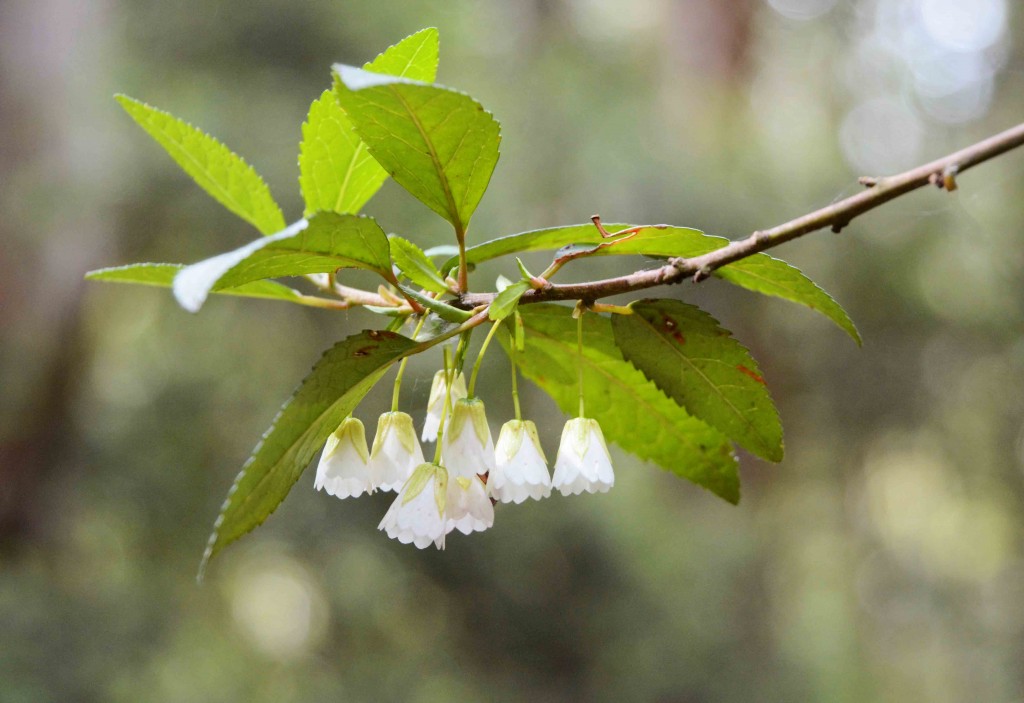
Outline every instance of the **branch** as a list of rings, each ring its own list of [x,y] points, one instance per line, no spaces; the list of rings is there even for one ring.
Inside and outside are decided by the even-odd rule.
[[[1024,123],[1014,127],[952,154],[900,174],[883,178],[862,178],[859,182],[868,187],[865,191],[770,229],[757,231],[745,239],[733,241],[724,247],[699,257],[670,259],[668,264],[655,269],[643,270],[619,277],[577,284],[549,284],[541,288],[529,290],[520,299],[520,304],[560,300],[594,300],[604,297],[678,282],[688,277],[698,282],[708,277],[716,269],[804,235],[828,227],[838,233],[856,217],[900,196],[930,184],[952,191],[956,189],[956,176],[970,168],[1018,147],[1024,144]],[[467,294],[460,298],[461,305],[470,308],[491,302],[495,294]]]

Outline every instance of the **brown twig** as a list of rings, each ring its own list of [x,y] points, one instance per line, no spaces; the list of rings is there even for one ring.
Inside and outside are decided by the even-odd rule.
[[[698,282],[708,277],[718,268],[815,231],[828,227],[838,232],[855,218],[893,199],[930,184],[950,190],[957,188],[955,177],[972,167],[1018,147],[1024,144],[1024,122],[1012,128],[949,155],[900,174],[883,178],[865,178],[860,180],[867,188],[857,194],[770,229],[755,232],[745,239],[733,241],[723,247],[702,256],[670,259],[668,264],[655,269],[643,270],[619,277],[576,284],[549,284],[543,288],[528,290],[520,300],[521,304],[549,301],[581,299],[592,301],[604,297],[677,282],[689,277]],[[462,307],[471,308],[491,302],[495,294],[465,294],[459,301]]]

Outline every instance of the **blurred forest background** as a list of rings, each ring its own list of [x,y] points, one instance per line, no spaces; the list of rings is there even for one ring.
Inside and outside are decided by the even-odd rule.
[[[1024,15],[1011,0],[453,0],[444,1],[234,0],[178,4],[154,0],[5,0],[0,6],[0,689],[1,701],[754,701],[1019,701],[1024,689],[1024,153],[1012,153],[962,176],[956,194],[922,190],[859,219],[839,236],[821,232],[771,252],[803,268],[847,308],[864,334],[863,350],[814,312],[714,282],[659,290],[703,304],[755,352],[776,398],[786,430],[787,458],[775,467],[743,455],[744,498],[738,507],[615,449],[617,487],[607,494],[500,507],[495,527],[435,553],[400,545],[375,530],[389,496],[342,502],[313,490],[310,470],[267,524],[216,559],[203,587],[193,579],[209,529],[233,477],[284,399],[325,347],[372,322],[368,313],[307,310],[273,302],[217,298],[195,317],[182,311],[165,290],[82,282],[87,269],[138,261],[192,262],[251,240],[256,234],[205,195],[117,106],[111,95],[121,91],[173,112],[222,139],[263,173],[291,220],[301,215],[296,152],[306,107],[329,83],[331,62],[360,63],[422,26],[441,29],[441,82],[472,93],[502,122],[503,156],[470,232],[471,240],[602,216],[608,221],[685,224],[734,239],[857,191],[856,177],[901,171],[1019,122],[1024,114]],[[427,245],[450,241],[442,221],[390,182],[367,209],[386,227]],[[511,412],[506,361],[494,351],[482,385],[495,429]],[[552,455],[562,419],[552,402],[527,385],[525,404]],[[413,364],[402,409],[422,408],[438,356]],[[644,262],[609,258],[566,269],[565,277],[621,274]],[[390,397],[384,383],[358,410],[370,428]],[[477,289],[514,270],[503,262],[475,273]]]

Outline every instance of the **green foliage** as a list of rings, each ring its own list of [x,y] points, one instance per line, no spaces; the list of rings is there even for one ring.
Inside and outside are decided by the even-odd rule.
[[[185,267],[181,264],[142,263],[138,264],[107,268],[91,271],[86,274],[85,279],[113,282],[128,283],[171,288],[175,275]],[[294,302],[301,300],[302,296],[298,291],[273,281],[265,280],[258,280],[235,287],[212,291],[218,294],[258,298],[284,300]]]
[[[604,239],[593,223],[536,230],[500,237],[467,249],[467,261],[475,264],[498,257],[524,251],[549,250],[576,244],[599,245],[614,241],[613,245],[591,250],[590,255],[599,256],[632,254],[659,257],[694,257],[706,254],[726,246],[730,241],[721,237],[707,235],[696,229],[661,225],[645,227],[632,236],[617,240]],[[792,265],[763,253],[759,253],[717,269],[713,275],[753,291],[789,300],[821,312],[845,331],[860,345],[861,339],[852,321],[842,307],[827,293]],[[634,226],[625,224],[612,224],[603,226],[608,233],[615,233]],[[456,265],[457,259],[448,260],[443,268]]]
[[[538,281],[517,258],[518,281],[500,276],[495,297],[473,296],[458,257],[464,250],[467,266],[526,251],[559,250],[544,276],[553,277],[569,260],[614,255],[693,258],[722,249],[729,241],[690,228],[661,225],[573,225],[507,235],[465,250],[465,231],[489,183],[499,156],[500,125],[471,97],[436,84],[438,31],[428,28],[401,41],[361,68],[334,65],[334,85],[313,102],[302,130],[299,179],[307,218],[288,225],[263,180],[241,159],[217,141],[173,116],[121,95],[117,100],[207,192],[268,236],[190,266],[143,264],[92,271],[88,279],[171,287],[182,307],[197,312],[211,293],[278,299],[326,308],[358,305],[391,318],[386,331],[366,331],[341,341],[328,351],[280,412],[228,494],[202,563],[262,522],[284,498],[323,442],[394,362],[460,334],[466,342],[476,324],[508,320],[509,335],[498,335],[503,346],[516,345],[518,367],[568,414],[577,412],[581,378],[587,416],[597,420],[610,441],[735,503],[740,499],[739,476],[731,439],[766,460],[780,461],[783,453],[781,422],[754,359],[708,313],[674,300],[641,300],[609,317],[587,313],[583,317],[582,354],[577,351],[577,324],[567,307],[533,302],[548,289],[520,300]],[[858,332],[841,306],[796,268],[765,254],[756,254],[714,270],[714,275],[747,289],[801,303],[827,316],[859,343]],[[389,176],[455,227],[455,245],[442,244],[425,251],[404,237],[387,234],[373,219],[356,215]],[[348,267],[379,273],[387,285],[374,292],[339,285],[322,287],[342,300],[305,295],[270,279],[338,273]],[[420,344],[395,334],[413,313],[430,322]],[[594,296],[594,284],[570,290],[587,304],[614,291],[606,287]],[[439,268],[430,257],[452,257]]]
[[[311,105],[307,119],[303,125],[299,159],[301,189],[304,197],[307,216],[317,211],[332,211],[340,213],[356,213],[378,190],[389,175],[370,154],[348,117],[338,103],[332,90],[328,89]],[[438,62],[438,32],[430,27],[417,33],[391,47],[365,66],[368,70],[432,83],[436,75]]]
[[[338,64],[334,66],[338,99],[377,161],[387,169],[396,181],[422,202],[450,222],[461,237],[486,189],[499,156],[500,128],[496,120],[469,96],[446,88],[405,79],[388,76]]]
[[[739,501],[739,476],[731,445],[726,437],[691,415],[669,398],[624,359],[614,340],[611,322],[605,317],[586,315],[584,319],[583,358],[577,357],[577,321],[571,317],[569,308],[550,304],[532,304],[519,310],[525,329],[525,350],[515,358],[523,374],[554,399],[564,413],[576,414],[578,400],[576,382],[578,366],[583,367],[583,383],[587,416],[598,420],[606,437],[636,455],[708,489],[731,503]],[[500,338],[507,351],[507,341],[501,334]]]
[[[386,331],[364,331],[339,342],[325,353],[292,397],[286,402],[236,478],[217,519],[202,561],[200,576],[209,560],[224,547],[260,525],[279,505],[327,439],[392,364],[415,349],[415,343],[405,337]]]
[[[448,292],[448,286],[439,270],[420,248],[407,240],[392,234],[389,238],[391,246],[391,254],[395,264],[405,277],[420,287],[432,292],[440,294]]]
[[[174,279],[174,293],[181,306],[193,313],[201,308],[209,292],[234,287],[253,281],[269,278],[331,272],[342,267],[370,269],[387,278],[391,277],[388,239],[377,223],[369,217],[324,212],[315,214],[307,221],[302,221],[273,236],[262,238],[239,248],[186,267]]]
[[[153,137],[194,181],[229,210],[254,226],[265,235],[273,233],[285,228],[285,220],[279,207],[271,195],[268,186],[252,167],[217,140],[185,122],[167,113],[125,95],[117,95],[116,99],[130,116]]]
[[[509,284],[498,293],[489,308],[489,319],[496,321],[503,320],[516,310],[519,300],[526,291],[530,289],[530,282],[525,280],[521,280]]]
[[[759,456],[772,461],[781,461],[783,452],[781,424],[758,366],[749,353],[711,316],[695,306],[673,300],[648,300],[631,303],[632,315],[613,315],[612,324],[615,341],[626,359],[670,397],[691,413]]]

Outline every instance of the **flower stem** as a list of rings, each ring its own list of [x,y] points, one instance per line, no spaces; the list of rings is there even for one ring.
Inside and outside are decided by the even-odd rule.
[[[516,350],[516,344],[514,335],[510,332],[509,335],[509,355],[511,367],[512,379],[512,395],[516,421],[522,420],[521,415],[517,381]]]
[[[451,359],[449,347],[443,349],[446,390],[438,432],[433,463],[439,466],[441,459],[441,450],[446,421],[451,405],[451,388],[454,381],[455,375]]]
[[[483,359],[488,346],[499,326],[501,322],[494,322],[483,343],[473,368],[468,389],[468,396],[471,398],[475,397],[475,388],[476,382],[481,365]]]
[[[404,357],[400,363],[394,384],[391,412],[398,412],[400,389],[402,380],[408,359],[408,357]],[[422,315],[413,332],[412,339],[414,341],[421,330],[427,315]]]
[[[585,416],[584,409],[583,372],[583,324],[584,310],[579,308],[577,320],[577,333],[578,371],[579,412],[581,418]]]

